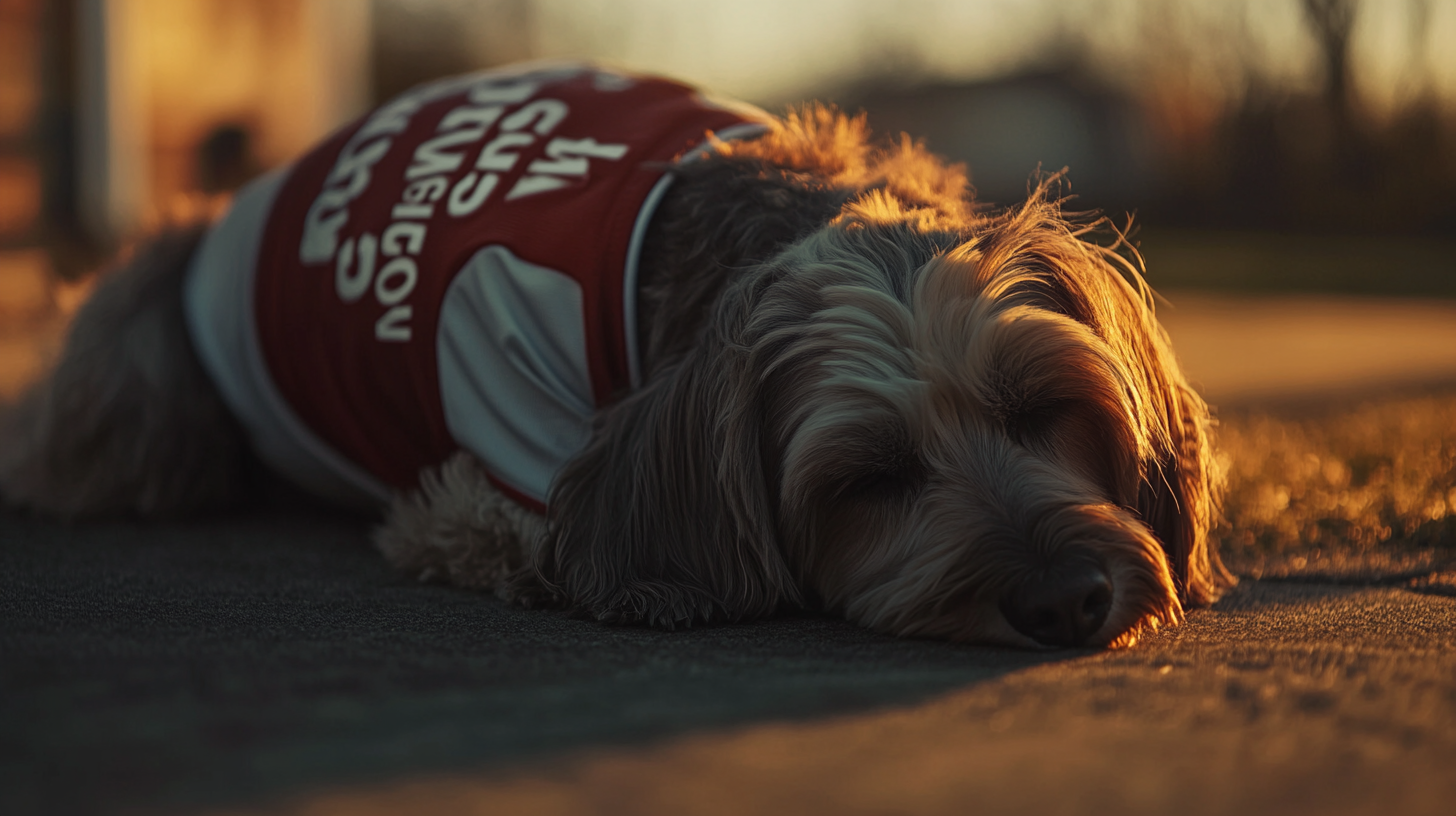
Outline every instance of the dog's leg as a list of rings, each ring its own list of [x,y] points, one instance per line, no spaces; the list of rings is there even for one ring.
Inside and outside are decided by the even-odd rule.
[[[508,600],[521,592],[520,581],[507,581],[528,561],[527,556],[545,532],[545,519],[519,506],[491,485],[474,457],[463,451],[422,476],[421,489],[394,498],[385,524],[374,533],[375,543],[393,565],[424,580],[443,580],[461,587],[492,591]]]
[[[223,505],[237,498],[243,475],[244,437],[194,354],[184,321],[182,292],[186,269],[204,229],[200,227],[166,233],[141,248],[127,264],[107,276],[77,315],[55,368],[0,419],[0,496],[7,502],[65,516],[116,514],[167,516]]]

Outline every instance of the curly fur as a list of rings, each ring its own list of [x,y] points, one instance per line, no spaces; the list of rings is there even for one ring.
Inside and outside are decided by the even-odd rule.
[[[962,167],[947,165],[911,140],[872,143],[863,120],[814,105],[790,113],[760,139],[716,145],[705,158],[674,168],[675,180],[647,231],[638,294],[645,384],[598,413],[589,445],[556,477],[543,520],[496,492],[472,457],[462,453],[422,475],[420,490],[395,499],[375,542],[392,563],[418,577],[488,590],[520,601],[562,604],[599,620],[669,627],[757,618],[788,607],[818,607],[892,634],[1020,645],[1130,645],[1144,629],[1178,622],[1188,607],[1208,603],[1233,581],[1207,543],[1219,492],[1206,406],[1182,376],[1131,254],[1100,246],[1087,239],[1099,222],[1068,218],[1044,181],[1022,206],[995,212],[975,202]],[[68,515],[122,512],[155,515],[215,504],[237,494],[241,442],[186,346],[174,301],[192,237],[166,238],[96,293],[53,376],[24,403],[0,459],[0,490],[12,502]]]
[[[422,474],[421,489],[394,498],[389,509],[390,523],[377,531],[374,538],[377,547],[393,565],[423,581],[443,581],[457,585],[494,591],[505,597],[508,590],[507,579],[527,562],[529,553],[545,532],[544,519],[520,506],[493,487],[475,458],[461,451],[438,468]]]

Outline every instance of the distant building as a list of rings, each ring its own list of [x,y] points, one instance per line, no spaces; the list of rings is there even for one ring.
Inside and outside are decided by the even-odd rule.
[[[1029,181],[1039,167],[1046,173],[1069,167],[1070,190],[1085,204],[1111,208],[1134,207],[1157,193],[1159,161],[1145,117],[1135,101],[1067,70],[1028,74],[985,82],[925,84],[898,86],[887,82],[865,85],[841,96],[848,109],[865,108],[871,125],[879,135],[904,131],[925,141],[931,150],[969,165],[972,180],[981,197],[1005,205],[1025,198]]]
[[[57,147],[47,165],[48,219],[73,228],[77,237],[108,245],[170,215],[179,201],[194,193],[227,190],[259,171],[288,161],[329,131],[366,108],[370,100],[370,3],[356,0],[73,0],[48,3],[41,39],[52,56],[46,88],[47,136]]]
[[[50,263],[42,241],[43,149],[39,119],[43,87],[41,38],[42,0],[11,0],[0,4],[0,320],[12,327],[47,302]]]

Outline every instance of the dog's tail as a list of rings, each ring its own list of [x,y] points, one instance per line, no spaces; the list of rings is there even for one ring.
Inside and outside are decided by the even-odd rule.
[[[55,367],[0,417],[0,496],[4,502],[62,516],[131,515],[170,516],[229,503],[239,494],[244,471],[245,439],[193,351],[183,315],[183,286],[189,262],[206,229],[201,225],[167,231],[143,245],[99,283],[90,299],[76,315]]]

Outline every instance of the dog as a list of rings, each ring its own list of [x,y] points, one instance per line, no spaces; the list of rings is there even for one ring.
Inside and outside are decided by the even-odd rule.
[[[777,118],[670,81],[586,66],[538,65],[444,80],[412,91],[342,131],[311,155],[241,191],[221,221],[161,234],[105,279],[78,314],[56,366],[11,412],[0,461],[0,489],[9,504],[67,517],[168,517],[230,506],[247,494],[254,461],[339,503],[389,508],[374,541],[392,563],[418,577],[486,590],[524,605],[563,607],[595,620],[670,628],[754,619],[793,609],[819,609],[892,635],[1027,647],[1122,647],[1212,601],[1233,582],[1209,542],[1220,492],[1207,407],[1180,371],[1134,253],[1105,219],[1064,214],[1056,175],[1038,181],[1023,204],[997,211],[974,200],[966,173],[908,139],[873,142],[864,119],[812,104]]]

